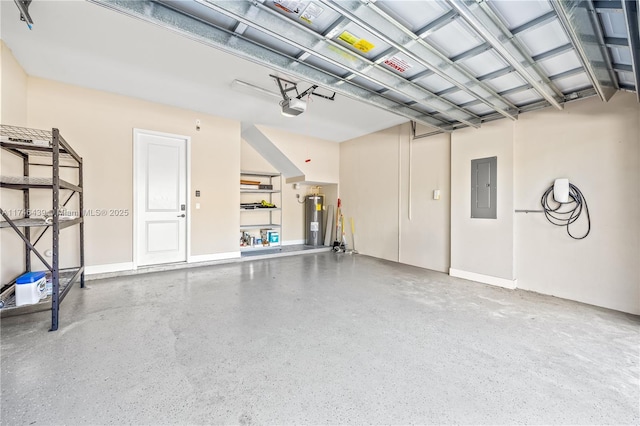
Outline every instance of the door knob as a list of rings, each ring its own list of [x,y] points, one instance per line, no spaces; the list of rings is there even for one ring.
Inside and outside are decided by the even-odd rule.
[[[181,214],[181,215],[176,216],[178,217],[182,217],[183,218],[187,216],[185,214]]]

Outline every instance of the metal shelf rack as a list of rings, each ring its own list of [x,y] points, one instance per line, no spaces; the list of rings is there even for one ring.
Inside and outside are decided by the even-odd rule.
[[[6,210],[0,208],[0,228],[12,228],[24,243],[24,270],[28,272],[32,271],[32,255],[36,256],[51,274],[52,294],[35,305],[16,306],[14,291],[17,277],[2,288],[3,299],[0,314],[31,312],[41,306],[45,309],[51,309],[51,331],[58,330],[60,305],[76,281],[80,280],[80,287],[84,289],[84,205],[83,182],[83,161],[60,134],[59,130],[54,127],[51,131],[34,129],[5,125],[0,125],[0,148],[22,159],[22,176],[0,176],[0,188],[23,191],[21,217],[14,217]],[[71,226],[79,226],[79,266],[60,270],[60,231]],[[31,217],[30,201],[33,189],[52,191],[52,209],[49,218]],[[51,264],[45,259],[44,252],[37,249],[36,245],[50,228],[52,233]],[[78,201],[78,212],[76,217],[60,217],[61,210],[75,197]],[[70,183],[60,178],[60,168],[77,169],[77,184]],[[32,166],[51,167],[51,178],[33,177],[29,175]],[[35,163],[35,157],[50,159],[50,163],[40,161]],[[61,202],[63,191],[69,191],[65,200]],[[61,160],[67,160],[68,164],[61,164]],[[38,235],[30,231],[39,229]]]
[[[240,208],[241,218],[240,231],[253,231],[263,229],[271,229],[279,231],[279,243],[262,246],[241,246],[241,251],[244,252],[262,250],[280,250],[282,241],[282,182],[280,173],[270,172],[241,171],[240,175],[241,179],[246,178],[251,178],[261,182],[271,185],[273,189],[263,189],[241,188],[240,191],[242,198],[247,200],[256,201],[251,194],[264,196],[269,203],[275,203],[277,207],[269,208]]]

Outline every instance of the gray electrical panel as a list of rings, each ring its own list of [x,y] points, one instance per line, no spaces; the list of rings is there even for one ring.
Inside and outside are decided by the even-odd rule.
[[[496,202],[497,194],[497,157],[490,157],[486,158],[471,160],[471,218],[480,218],[497,219],[497,214]]]

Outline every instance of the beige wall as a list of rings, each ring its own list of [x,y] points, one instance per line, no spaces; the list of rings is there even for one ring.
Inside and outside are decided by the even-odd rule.
[[[449,230],[450,204],[450,138],[448,134],[412,140],[409,123],[342,143],[340,157],[340,186],[339,191],[347,224],[347,241],[351,243],[349,218],[353,216],[356,226],[356,248],[360,253],[444,272],[448,272],[450,239]],[[435,201],[432,195],[434,189],[440,189],[442,199]]]
[[[126,209],[132,212],[133,195],[132,130],[136,128],[191,136],[191,256],[237,252],[238,205],[239,201],[238,182],[240,159],[240,127],[238,122],[126,97],[35,78],[29,78],[28,123],[30,127],[41,128],[58,127],[64,136],[83,158],[85,167],[85,209]],[[132,214],[127,217],[86,217],[86,265],[120,264],[132,261],[133,230]],[[201,131],[195,131],[195,119],[201,119]],[[195,190],[200,190],[202,195],[199,199],[193,196]],[[195,210],[195,202],[201,203],[201,209]]]
[[[514,280],[513,235],[513,141],[514,122],[507,120],[501,120],[485,124],[479,129],[468,128],[456,131],[451,136],[451,269],[510,280]],[[471,182],[470,165],[472,159],[491,157],[497,156],[497,219],[471,219],[470,214]]]
[[[28,76],[14,57],[10,49],[0,40],[0,98],[0,123],[5,124],[19,126],[25,126],[27,123],[27,86]]]
[[[450,263],[450,222],[451,206],[450,179],[450,134],[445,134],[412,140],[409,136],[410,128],[403,125],[401,178],[402,184],[400,226],[400,245],[399,262],[443,272],[448,272]],[[436,189],[440,190],[440,200],[434,200],[432,192]]]
[[[632,313],[640,313],[640,167],[640,107],[633,94],[619,92],[606,104],[594,98],[566,105],[562,112],[550,108],[522,115],[516,123],[503,120],[483,125],[481,129],[467,129],[452,133],[452,172],[451,269],[478,275],[492,284],[495,279],[517,280],[517,287]],[[562,228],[551,226],[541,213],[514,213],[515,209],[539,210],[542,193],[559,177],[566,177],[584,192],[591,213],[592,232],[585,240],[573,241]],[[470,159],[492,156],[498,156],[498,220],[469,219],[470,197]],[[578,223],[573,230],[579,235],[583,225]]]
[[[345,216],[356,218],[357,248],[361,253],[436,270],[444,270],[451,269],[487,283],[513,286],[631,313],[640,314],[640,107],[633,94],[620,92],[606,105],[596,98],[568,104],[562,112],[550,108],[522,115],[517,122],[503,120],[484,124],[481,129],[466,129],[409,142],[409,126],[399,126],[340,144],[340,195],[343,200]],[[563,229],[550,225],[541,214],[515,214],[514,209],[540,209],[540,196],[556,177],[567,177],[583,191],[591,210],[592,232],[584,241],[573,241]],[[470,219],[470,159],[498,156],[498,219]],[[440,203],[431,199],[434,188],[442,190]],[[447,205],[450,193],[450,212]]]
[[[541,214],[515,214],[516,265],[518,287],[539,292],[633,313],[640,314],[640,109],[634,94],[619,92],[606,104],[595,98],[566,105],[564,112],[547,109],[522,115],[517,123],[515,137],[515,209],[540,209],[540,195],[559,177],[567,178],[582,191],[588,203],[592,221],[591,233],[584,240],[576,241],[571,239],[563,228],[551,226]],[[578,222],[572,231],[578,235],[583,231],[582,224]]]
[[[27,125],[27,93],[28,79],[27,75],[14,57],[10,49],[0,39],[0,124],[23,126]],[[16,234],[12,232],[7,232],[3,230],[0,234],[0,284],[9,281],[24,271],[23,252],[23,244]],[[22,173],[22,160],[0,149],[0,174],[9,175]],[[0,204],[5,210],[15,207],[22,207],[22,193],[18,191],[0,190]],[[20,253],[18,258],[11,256],[12,260],[8,259],[7,253]]]
[[[353,216],[356,229],[357,249],[360,253],[388,260],[398,261],[399,210],[399,151],[404,132],[401,125],[348,141],[340,144],[340,181],[339,194],[342,201],[342,208],[347,224]],[[346,234],[349,235],[349,225],[346,225]]]

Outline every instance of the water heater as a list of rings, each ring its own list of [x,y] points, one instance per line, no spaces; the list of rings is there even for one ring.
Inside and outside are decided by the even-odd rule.
[[[313,195],[307,195],[305,199],[305,227],[306,245],[315,246],[322,246],[324,241],[323,230],[323,216],[324,196],[315,194]]]

